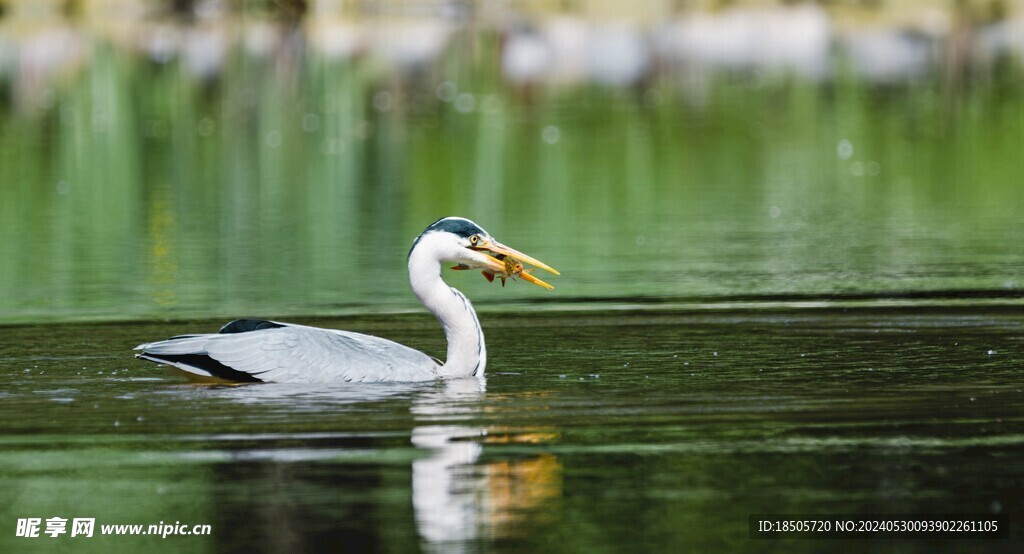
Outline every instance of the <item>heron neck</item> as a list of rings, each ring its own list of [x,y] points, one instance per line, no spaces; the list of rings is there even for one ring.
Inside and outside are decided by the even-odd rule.
[[[420,301],[437,319],[443,328],[447,341],[447,360],[438,373],[445,377],[460,377],[483,376],[486,364],[486,349],[482,330],[475,312],[470,302],[462,293],[446,284],[441,277],[441,261],[419,254],[415,251],[410,254],[409,261],[410,282],[414,293]]]

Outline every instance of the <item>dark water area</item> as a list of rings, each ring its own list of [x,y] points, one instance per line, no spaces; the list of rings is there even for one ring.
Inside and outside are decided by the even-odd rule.
[[[94,516],[98,524],[173,521],[213,525],[212,536],[124,537],[0,539],[24,552],[57,544],[87,551],[129,547],[196,551],[294,550],[324,546],[342,550],[429,551],[524,550],[590,551],[823,550],[865,547],[863,541],[749,540],[746,517],[756,513],[925,513],[1011,514],[1009,539],[937,541],[893,540],[875,544],[877,551],[1004,551],[1021,538],[1024,507],[1024,395],[1018,375],[1024,362],[1024,319],[1016,309],[907,309],[672,311],[482,314],[491,357],[487,379],[416,384],[198,386],[164,368],[132,359],[129,348],[148,339],[217,327],[218,321],[6,327],[0,350],[3,434],[0,461],[6,501],[0,518]],[[428,316],[378,316],[300,321],[382,335],[435,354],[443,353],[443,337]]]

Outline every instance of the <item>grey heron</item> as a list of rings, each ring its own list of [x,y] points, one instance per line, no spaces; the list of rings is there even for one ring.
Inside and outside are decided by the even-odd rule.
[[[407,259],[411,287],[417,298],[439,321],[447,338],[447,358],[443,364],[421,352],[386,339],[358,333],[257,319],[235,320],[223,326],[218,333],[183,335],[137,346],[138,358],[172,366],[201,381],[327,383],[339,382],[424,381],[443,378],[483,377],[486,364],[486,349],[482,329],[472,305],[462,293],[446,284],[440,275],[444,263],[456,263],[455,269],[479,269],[492,281],[494,276],[519,278],[549,289],[553,287],[524,270],[520,261],[559,274],[546,264],[500,243],[474,222],[461,217],[446,217],[435,222],[416,238]]]

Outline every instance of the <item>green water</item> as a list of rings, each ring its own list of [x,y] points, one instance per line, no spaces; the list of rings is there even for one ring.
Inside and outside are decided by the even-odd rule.
[[[496,45],[484,37],[473,55],[453,48],[444,73],[401,79],[366,63],[329,61],[312,54],[275,64],[236,53],[211,82],[191,77],[177,64],[157,65],[96,42],[91,63],[74,76],[37,92],[41,100],[0,112],[0,321],[198,317],[231,313],[309,315],[416,308],[405,275],[405,256],[414,237],[439,216],[459,215],[472,218],[501,240],[562,270],[555,292],[480,286],[470,274],[449,277],[482,305],[539,300],[549,304],[623,299],[668,302],[924,293],[947,297],[963,291],[1020,302],[1024,253],[1024,158],[1024,106],[1014,73],[960,93],[945,91],[940,79],[879,88],[842,75],[828,84],[721,76],[699,101],[666,78],[638,91],[584,86],[526,93],[505,85],[487,64]],[[475,99],[468,113],[437,96],[442,85]]]
[[[880,551],[1010,550],[1024,530],[1024,402],[1019,373],[1024,365],[1024,186],[1024,108],[1019,67],[952,88],[939,74],[878,87],[842,71],[820,84],[782,76],[713,75],[696,94],[667,73],[628,90],[593,86],[520,88],[504,83],[493,65],[500,39],[486,32],[449,50],[435,68],[406,76],[363,60],[332,61],[300,48],[272,60],[232,49],[214,78],[193,78],[179,62],[156,63],[96,39],[80,69],[39,84],[0,74],[0,324],[0,550],[234,551],[312,549],[405,551],[825,551],[867,548],[867,542],[752,541],[746,519],[752,513],[1011,513],[1011,542],[890,541],[871,545]],[[503,288],[467,271],[445,275],[480,307],[490,355],[487,384],[198,387],[130,355],[138,343],[183,333],[213,331],[228,318],[260,316],[373,333],[443,356],[442,335],[409,293],[404,258],[415,235],[446,214],[471,217],[502,241],[559,268],[552,293],[517,282]],[[13,538],[18,517],[95,517],[98,524],[209,523],[211,536]]]
[[[78,551],[128,549],[247,551],[260,547],[286,551],[323,547],[396,551],[520,550],[533,551],[815,551],[865,547],[866,542],[749,540],[746,517],[752,513],[1011,513],[1011,541],[1021,540],[1024,472],[1024,397],[1020,383],[1024,321],[1018,311],[856,310],[687,313],[556,314],[482,317],[493,356],[487,382],[405,385],[196,387],[158,367],[129,359],[125,346],[155,337],[215,326],[215,322],[6,328],[0,356],[3,362],[0,490],[7,491],[0,517],[9,531],[17,517],[95,517],[98,524],[175,522],[212,525],[211,537],[118,537],[13,539],[6,530],[0,542],[25,551],[61,545]],[[383,334],[434,353],[444,348],[430,318],[364,317],[309,321],[315,324]],[[939,543],[902,540],[875,545],[882,551],[933,551]],[[1013,543],[971,540],[951,544],[965,550],[1004,549]]]

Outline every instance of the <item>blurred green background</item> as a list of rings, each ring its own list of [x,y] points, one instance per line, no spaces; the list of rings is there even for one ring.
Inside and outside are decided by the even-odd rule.
[[[450,1],[6,1],[0,8],[0,322],[250,315],[313,315],[417,308],[406,283],[405,256],[414,237],[429,223],[445,215],[469,216],[500,239],[562,270],[551,295],[532,287],[488,285],[476,275],[447,274],[485,309],[504,309],[529,301],[549,306],[860,302],[1019,303],[1024,289],[1024,160],[1024,3],[1019,1],[805,2],[651,1],[636,6],[607,1],[458,2]]]
[[[643,1],[381,1],[0,0],[0,325],[0,411],[0,551],[49,551],[71,540],[76,551],[236,551],[273,550],[682,552],[1011,550],[1024,537],[1024,395],[1019,384],[1024,357],[1024,0]],[[199,387],[129,355],[132,345],[182,333],[215,330],[225,318],[272,317],[384,336],[436,355],[445,352],[442,334],[408,289],[405,261],[412,240],[432,221],[446,215],[470,216],[498,238],[560,269],[554,289],[486,283],[476,272],[445,272],[479,307],[491,357],[486,387],[472,379],[413,385]],[[749,541],[750,513],[818,514],[1012,514],[1007,541]],[[16,538],[17,518],[97,516],[97,524],[172,522],[213,525],[212,536]]]

